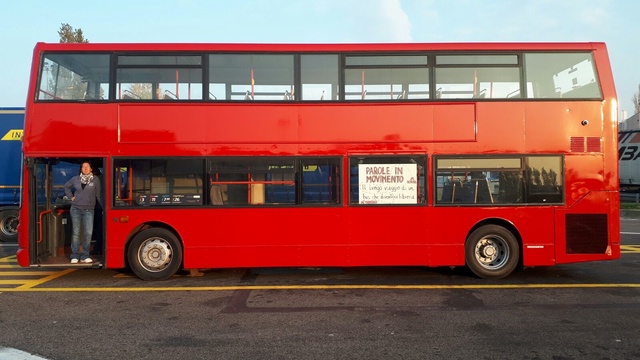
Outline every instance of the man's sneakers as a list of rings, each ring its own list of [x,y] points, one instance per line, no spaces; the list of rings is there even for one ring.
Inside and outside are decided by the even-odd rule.
[[[90,258],[85,258],[87,259],[80,260],[81,264],[82,263],[88,264],[93,262],[94,261]],[[71,258],[71,264],[77,264],[80,261],[77,258],[73,258],[72,260]]]

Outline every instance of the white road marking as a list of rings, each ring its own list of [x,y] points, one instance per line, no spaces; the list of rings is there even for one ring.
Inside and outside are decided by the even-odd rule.
[[[0,347],[0,360],[46,360],[48,359],[38,356],[16,349],[12,348]]]

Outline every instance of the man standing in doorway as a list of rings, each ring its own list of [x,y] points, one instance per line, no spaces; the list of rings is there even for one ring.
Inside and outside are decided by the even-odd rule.
[[[79,262],[86,263],[92,263],[93,261],[90,257],[90,250],[94,219],[94,212],[96,201],[101,205],[100,194],[101,188],[100,179],[93,175],[93,170],[90,162],[86,161],[81,164],[80,174],[69,180],[65,185],[65,194],[72,202],[70,213],[72,222],[71,263],[75,264]],[[82,253],[79,257],[80,235],[80,229],[83,229]]]

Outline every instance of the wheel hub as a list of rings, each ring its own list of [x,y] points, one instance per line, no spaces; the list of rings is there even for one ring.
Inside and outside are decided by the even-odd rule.
[[[496,252],[496,250],[494,246],[492,245],[486,245],[482,250],[483,253],[485,257],[491,257],[495,256]]]
[[[484,238],[476,244],[476,258],[481,265],[482,266],[487,269],[493,269],[498,268],[506,262],[509,254],[503,239],[490,237],[491,238]]]
[[[15,235],[17,232],[18,218],[16,217],[9,217],[5,219],[0,223],[0,231],[6,235]]]
[[[146,242],[143,245],[140,249],[140,263],[146,268],[151,271],[158,271],[163,269],[171,262],[172,250],[168,243],[160,239],[151,239]]]

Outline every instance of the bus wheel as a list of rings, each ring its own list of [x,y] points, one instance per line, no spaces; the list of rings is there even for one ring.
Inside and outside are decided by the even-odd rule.
[[[14,209],[8,209],[6,210],[0,211],[0,242],[16,242],[18,236],[17,232],[18,220],[18,211]]]
[[[179,241],[173,233],[167,230],[160,228],[152,228],[142,231],[134,236],[129,246],[128,253],[128,258],[129,264],[133,272],[140,278],[144,280],[165,280],[169,278],[177,272],[182,262],[182,249]]]
[[[502,278],[507,276],[514,270],[518,263],[519,257],[519,245],[514,235],[508,230],[500,226],[494,225],[485,225],[473,231],[467,240],[465,247],[465,254],[467,266],[473,273],[482,278]]]

